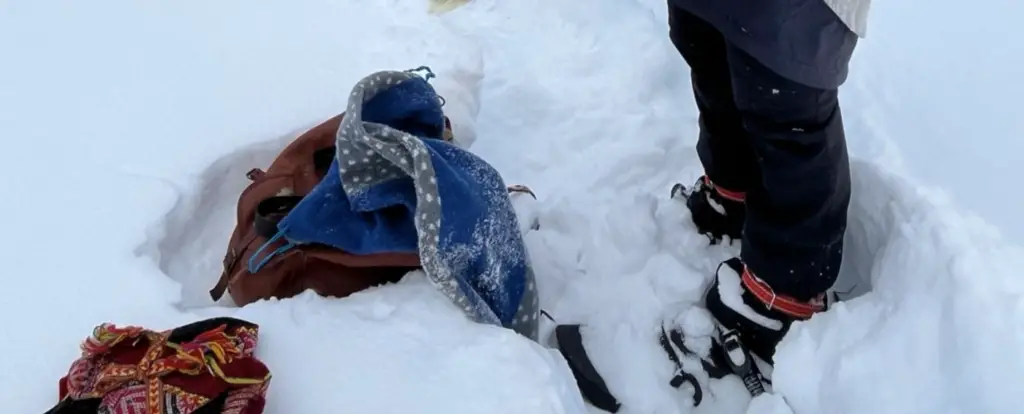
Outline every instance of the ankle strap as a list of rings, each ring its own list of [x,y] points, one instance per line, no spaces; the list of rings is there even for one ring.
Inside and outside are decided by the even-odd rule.
[[[775,310],[794,318],[803,320],[811,318],[814,314],[822,311],[825,307],[824,294],[807,302],[803,302],[784,295],[777,295],[767,283],[757,277],[744,266],[741,281],[745,288],[755,296],[758,300],[766,305],[769,310]]]
[[[722,197],[728,200],[742,203],[745,202],[746,192],[736,191],[726,189],[716,185],[709,177],[710,176],[704,175],[704,183],[716,192]]]

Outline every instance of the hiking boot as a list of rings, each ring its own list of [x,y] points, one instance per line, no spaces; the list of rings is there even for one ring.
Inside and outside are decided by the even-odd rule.
[[[731,241],[740,239],[745,219],[745,207],[743,199],[743,194],[718,188],[704,175],[699,178],[691,189],[687,189],[681,184],[676,184],[672,191],[673,197],[678,195],[684,197],[693,222],[697,228],[699,233],[707,235],[711,240],[712,244],[716,244],[722,240],[724,236],[728,236]]]
[[[723,330],[735,330],[744,348],[770,364],[774,364],[773,359],[776,347],[788,331],[793,321],[808,319],[816,313],[826,310],[825,293],[810,302],[801,302],[783,295],[775,294],[769,286],[750,272],[739,258],[732,258],[719,265],[714,282],[705,295],[705,306]]]

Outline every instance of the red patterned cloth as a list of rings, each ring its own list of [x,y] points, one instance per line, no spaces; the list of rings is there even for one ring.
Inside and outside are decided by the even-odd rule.
[[[82,356],[73,363],[67,374],[59,380],[59,403],[46,414],[261,414],[264,408],[266,391],[271,377],[268,367],[252,355],[258,340],[258,326],[243,320],[231,318],[212,318],[162,332],[157,332],[134,326],[118,327],[112,324],[103,324],[96,327],[92,335],[81,344]]]

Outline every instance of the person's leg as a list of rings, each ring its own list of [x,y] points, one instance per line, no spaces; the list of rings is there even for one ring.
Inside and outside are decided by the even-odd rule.
[[[759,165],[759,181],[747,190],[746,215],[740,258],[727,261],[719,267],[714,284],[705,297],[706,307],[722,326],[737,330],[746,347],[771,363],[777,345],[793,321],[807,319],[824,308],[825,292],[834,284],[839,271],[850,196],[850,173],[837,89],[816,89],[783,78],[738,49],[730,48],[728,54],[732,76],[734,98],[741,114],[742,124],[750,135]]]
[[[692,87],[699,112],[699,137],[697,149],[706,173],[715,184],[723,188],[737,192],[745,192],[753,183],[757,165],[751,144],[741,122],[740,114],[733,99],[733,93],[725,40],[716,29],[704,21],[682,9],[670,5],[669,19],[671,40],[690,68]]]
[[[697,149],[705,174],[694,188],[695,198],[691,193],[688,203],[694,221],[701,233],[710,233],[716,240],[725,234],[738,240],[743,224],[743,201],[746,192],[757,180],[757,162],[747,133],[743,127],[740,112],[735,104],[727,52],[727,45],[722,35],[711,25],[683,9],[673,6],[670,1],[669,8],[670,39],[690,67],[692,88],[699,113],[699,134]]]
[[[742,259],[748,269],[780,295],[787,295],[799,301],[808,301],[821,295],[834,284],[839,271],[851,192],[848,156],[837,90],[812,88],[781,77],[738,49],[730,47],[729,54],[735,100],[742,115],[742,124],[750,135],[760,168],[760,181],[747,192],[747,216],[742,246]]]

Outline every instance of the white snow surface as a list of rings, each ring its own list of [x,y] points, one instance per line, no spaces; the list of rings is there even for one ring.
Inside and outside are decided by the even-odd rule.
[[[41,413],[56,403],[57,381],[78,354],[77,344],[102,321],[166,329],[217,314],[241,317],[261,325],[258,355],[273,371],[267,413],[599,413],[582,402],[564,360],[555,352],[498,327],[472,324],[419,274],[339,300],[306,294],[237,308],[210,302],[205,293],[215,283],[247,169],[266,166],[291,137],[340,111],[354,82],[373,71],[430,65],[462,142],[497,167],[508,182],[528,185],[541,200],[515,202],[522,215],[541,227],[526,234],[544,306],[562,323],[582,323],[592,358],[628,414],[637,413],[1018,413],[1024,366],[1024,250],[1004,238],[1023,239],[1022,199],[1012,182],[1021,172],[1015,140],[1024,128],[1009,96],[1021,96],[1020,42],[1012,42],[1021,6],[1006,0],[979,0],[966,9],[953,0],[930,1],[927,21],[912,2],[881,2],[872,9],[871,36],[862,42],[841,95],[853,165],[854,193],[841,288],[851,299],[794,328],[779,347],[773,392],[751,401],[737,379],[712,380],[705,405],[692,409],[689,390],[669,387],[671,368],[654,336],[662,322],[680,324],[694,349],[706,349],[711,326],[706,310],[695,307],[718,262],[737,252],[734,246],[713,246],[695,234],[684,207],[667,197],[673,182],[691,183],[701,172],[694,150],[696,114],[685,65],[668,41],[662,0],[474,0],[444,15],[429,14],[427,0],[162,2],[39,0],[0,2],[0,163],[6,236],[0,250],[5,286],[0,311],[7,338],[0,342],[0,402],[5,413]],[[937,35],[942,16],[956,18],[950,35]]]

